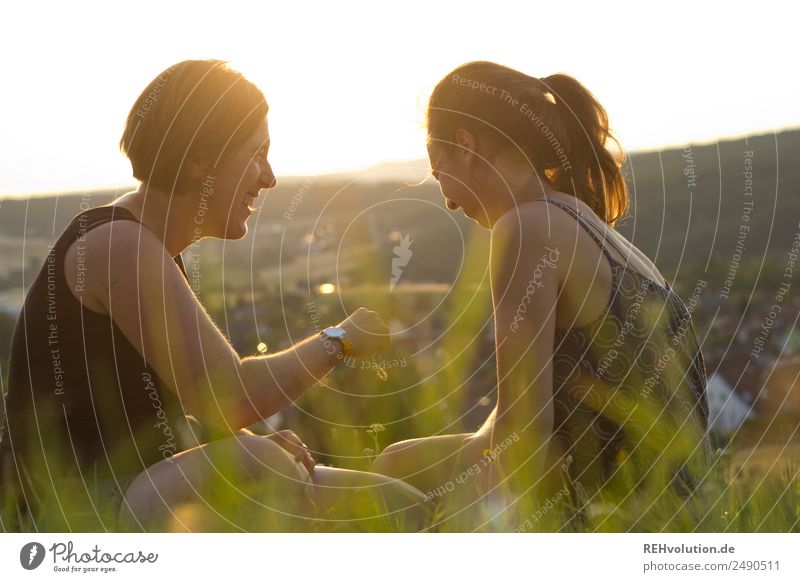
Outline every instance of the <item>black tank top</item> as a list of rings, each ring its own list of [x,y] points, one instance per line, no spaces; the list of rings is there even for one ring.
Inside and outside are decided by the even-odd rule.
[[[129,210],[115,206],[102,206],[89,209],[74,217],[56,241],[28,292],[12,336],[5,421],[0,434],[0,446],[11,449],[21,477],[25,474],[28,484],[39,482],[48,486],[60,477],[89,476],[104,478],[135,474],[181,450],[176,432],[179,420],[186,418],[176,394],[165,387],[151,367],[117,327],[111,317],[85,308],[70,289],[64,273],[64,258],[67,248],[93,228],[113,220],[138,220]],[[185,277],[186,271],[180,254],[174,258]],[[131,253],[131,269],[137,256]]]
[[[565,329],[556,329],[553,360],[554,400],[554,428],[550,448],[566,473],[567,486],[582,488],[587,492],[601,490],[619,499],[650,485],[657,491],[663,490],[667,478],[682,494],[695,488],[697,475],[707,464],[711,450],[707,434],[708,408],[706,392],[707,378],[703,358],[692,324],[691,312],[669,285],[663,286],[614,259],[599,237],[587,224],[595,225],[576,208],[560,201],[544,199],[571,214],[598,244],[611,265],[612,291],[608,306],[593,322]]]

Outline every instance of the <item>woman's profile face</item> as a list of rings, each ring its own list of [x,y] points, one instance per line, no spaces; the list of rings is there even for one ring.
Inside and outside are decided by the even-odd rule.
[[[201,185],[200,204],[205,210],[201,218],[200,212],[195,220],[201,220],[201,227],[205,236],[212,236],[229,239],[241,239],[247,232],[247,221],[254,209],[255,200],[259,195],[261,189],[275,187],[276,179],[267,158],[270,145],[270,139],[266,118],[243,145],[214,176],[209,175]]]
[[[455,211],[461,208],[466,216],[476,221],[482,226],[489,228],[486,218],[486,212],[473,183],[473,174],[463,156],[459,155],[461,148],[455,145],[445,144],[429,137],[427,149],[433,176],[438,181],[448,209]]]

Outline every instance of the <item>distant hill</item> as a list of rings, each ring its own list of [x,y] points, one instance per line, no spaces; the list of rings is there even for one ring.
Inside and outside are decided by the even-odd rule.
[[[349,182],[355,180],[367,183],[395,182],[412,184],[421,182],[430,176],[429,160],[420,158],[402,161],[392,161],[366,167],[323,175],[319,178],[339,182]],[[298,176],[287,176],[286,179],[293,180],[299,179],[303,181],[304,177]]]
[[[784,261],[800,221],[800,164],[800,129],[703,145],[632,154],[624,167],[631,191],[631,210],[617,228],[657,263],[665,273],[708,268],[726,269],[736,257],[770,257],[775,261]],[[386,164],[361,171],[323,176],[281,178],[277,187],[268,193],[260,215],[251,219],[250,243],[239,247],[247,256],[241,260],[263,262],[264,269],[276,264],[277,256],[269,258],[270,250],[293,254],[303,250],[296,243],[314,229],[319,239],[356,236],[365,241],[382,242],[390,257],[392,241],[400,234],[413,233],[413,250],[424,251],[427,260],[409,264],[408,276],[428,280],[446,280],[454,277],[462,261],[463,240],[468,240],[474,226],[459,213],[446,212],[438,187],[431,178],[415,187],[429,172],[426,160]],[[72,194],[23,200],[0,200],[0,238],[53,240],[71,218],[80,212],[81,195]],[[92,192],[86,200],[92,207],[111,201],[117,192]],[[234,260],[235,245],[226,245],[226,260]],[[746,179],[752,180],[752,196],[745,196]],[[252,240],[258,240],[258,252],[251,258]]]

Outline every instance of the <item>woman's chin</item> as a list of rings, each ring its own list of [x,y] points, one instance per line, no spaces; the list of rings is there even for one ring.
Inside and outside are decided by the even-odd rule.
[[[476,218],[472,218],[472,220],[478,224],[481,227],[487,230],[491,230],[492,226],[488,220],[485,216],[480,219]]]
[[[464,208],[464,216],[471,220],[481,227],[487,229],[491,229],[491,225],[488,220],[484,212],[478,211],[474,215]]]
[[[240,223],[232,224],[227,225],[226,230],[224,234],[221,238],[228,240],[237,240],[241,239],[246,235],[248,231],[248,227],[245,221]]]

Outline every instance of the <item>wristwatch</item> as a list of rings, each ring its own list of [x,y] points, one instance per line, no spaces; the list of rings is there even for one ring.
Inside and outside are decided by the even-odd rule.
[[[348,358],[352,355],[353,349],[353,344],[347,337],[345,329],[341,327],[327,327],[321,333],[321,338],[329,340],[336,340],[342,345],[342,354],[343,358]]]

